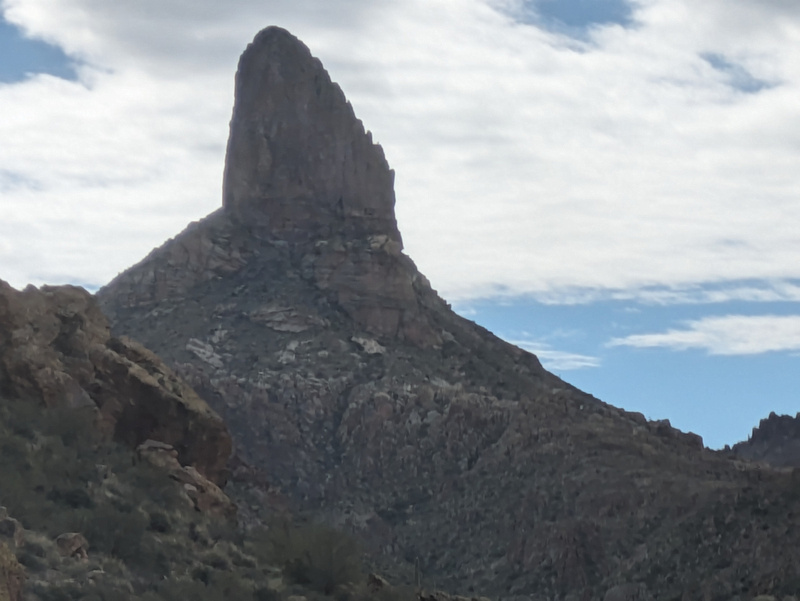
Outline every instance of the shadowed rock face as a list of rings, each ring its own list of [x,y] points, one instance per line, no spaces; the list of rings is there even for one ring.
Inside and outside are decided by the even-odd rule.
[[[791,474],[764,469],[703,448],[701,438],[600,402],[544,370],[536,358],[453,313],[403,253],[394,218],[390,170],[342,95],[304,45],[282,29],[269,28],[259,34],[240,60],[227,160],[223,209],[192,225],[97,293],[116,333],[134,336],[156,351],[223,415],[235,438],[237,454],[265,475],[273,490],[316,518],[358,533],[378,564],[410,582],[417,563],[425,585],[526,600],[627,598],[712,599],[750,598],[756,593],[793,594],[792,582],[800,582],[800,560],[791,549],[800,548],[800,506]],[[266,507],[262,501],[244,503],[245,513]]]
[[[758,427],[753,429],[750,439],[734,445],[732,451],[738,456],[744,459],[764,462],[776,467],[800,467],[800,413],[793,417],[786,415],[778,415],[773,412],[766,419],[762,419]]]
[[[402,254],[402,242],[394,214],[393,176],[380,146],[374,144],[341,91],[307,47],[286,31],[272,26],[259,33],[241,57],[236,78],[236,93],[225,167],[223,209],[192,226],[107,286],[98,296],[112,316],[117,307],[142,305],[185,294],[195,285],[237,272],[247,265],[267,262],[272,250],[281,249],[294,266],[332,302],[345,311],[366,333],[405,340],[422,347],[437,346],[443,341],[422,305],[428,302],[441,302],[407,256]],[[105,302],[113,295],[115,303]]]
[[[291,242],[302,242],[339,236],[349,239],[366,239],[372,236],[386,236],[398,252],[402,245],[394,214],[393,174],[380,147],[373,143],[338,85],[334,84],[321,64],[300,41],[283,29],[272,27],[260,32],[241,57],[236,78],[235,105],[231,124],[224,178],[223,206],[232,219],[241,223],[265,225],[273,237]]]

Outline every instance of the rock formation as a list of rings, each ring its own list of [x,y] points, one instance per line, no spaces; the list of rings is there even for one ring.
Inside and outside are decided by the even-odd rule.
[[[732,450],[739,458],[756,461],[761,461],[776,467],[795,467],[800,468],[800,413],[793,417],[786,415],[778,415],[773,412],[766,418],[761,420],[759,426],[753,429],[751,437],[747,440],[734,445]]]
[[[283,29],[271,28],[260,33],[242,55],[236,79],[236,102],[233,113],[224,178],[223,211],[196,225],[148,257],[138,268],[117,278],[113,285],[116,297],[126,296],[125,306],[150,303],[188,292],[195,284],[242,270],[260,251],[254,240],[285,250],[303,264],[303,274],[368,333],[407,340],[424,347],[443,342],[422,308],[425,298],[434,296],[426,279],[420,275],[409,258],[401,254],[402,242],[394,214],[393,174],[380,147],[373,142],[339,88],[305,46]]]
[[[451,312],[404,253],[394,217],[391,170],[336,86],[302,43],[283,30],[268,27],[243,54],[237,76],[222,209],[192,226],[97,292],[117,334],[131,335],[156,351],[225,417],[240,454],[300,509],[359,534],[381,568],[410,580],[416,564],[424,587],[443,586],[454,592],[524,599],[598,599],[602,598],[725,599],[762,593],[790,594],[800,576],[800,561],[786,548],[800,542],[800,508],[791,476],[705,450],[699,437],[602,403],[544,370],[536,358]]]
[[[76,408],[86,407],[96,411],[99,428],[132,448],[150,438],[175,446],[182,464],[193,466],[216,483],[224,483],[227,463],[231,450],[230,436],[221,420],[196,393],[173,373],[158,357],[138,343],[126,338],[112,338],[108,323],[91,295],[81,288],[70,286],[34,288],[30,286],[20,293],[0,280],[0,394],[8,398],[42,402],[48,406],[65,405]]]

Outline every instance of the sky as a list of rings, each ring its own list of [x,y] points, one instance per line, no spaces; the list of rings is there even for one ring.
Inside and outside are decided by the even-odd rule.
[[[536,354],[552,372],[605,401],[700,434],[713,449],[742,440],[771,411],[794,415],[800,408],[800,4],[793,0],[405,0],[378,3],[370,0],[144,0],[118,3],[99,0],[0,0],[0,277],[15,286],[73,283],[95,290],[184,227],[220,206],[222,172],[237,58],[259,29],[272,24],[285,27],[303,40],[338,82],[396,171],[397,216],[407,252],[455,310]]]

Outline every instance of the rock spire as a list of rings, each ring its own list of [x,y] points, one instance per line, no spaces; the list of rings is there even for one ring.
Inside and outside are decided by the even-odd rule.
[[[381,147],[373,143],[371,134],[365,130],[339,86],[333,83],[321,63],[300,40],[281,28],[269,27],[259,33],[241,56],[235,83],[235,104],[231,121],[223,188],[223,207],[233,219],[244,223],[266,225],[276,237],[295,243],[339,234],[350,239],[384,234],[400,248],[401,240],[394,214],[394,173],[389,167]]]
[[[390,169],[380,146],[375,144],[340,89],[301,41],[277,26],[262,30],[242,55],[236,77],[234,105],[224,173],[222,210],[191,226],[99,291],[100,302],[113,319],[118,309],[143,305],[188,294],[198,284],[249,270],[260,275],[282,260],[288,263],[284,271],[296,272],[329,302],[343,309],[359,331],[386,339],[399,339],[423,347],[438,346],[443,341],[424,306],[444,305],[410,259],[402,253],[402,241],[395,218],[394,172]]]

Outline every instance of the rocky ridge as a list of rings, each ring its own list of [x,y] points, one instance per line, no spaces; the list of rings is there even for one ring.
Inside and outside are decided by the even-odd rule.
[[[775,467],[800,467],[800,413],[793,417],[786,415],[778,415],[773,412],[766,418],[761,420],[758,427],[754,428],[749,439],[734,445],[732,452],[742,459],[764,462]]]
[[[340,91],[307,48],[284,30],[270,27],[257,35],[240,60],[226,166],[223,208],[193,225],[97,292],[117,334],[131,334],[157,352],[226,418],[239,454],[265,474],[272,492],[278,491],[301,510],[359,534],[381,564],[407,577],[416,563],[427,585],[520,599],[695,599],[748,599],[757,594],[792,594],[800,588],[800,565],[789,548],[800,540],[800,509],[794,477],[705,449],[699,437],[602,403],[545,371],[535,357],[453,313],[403,252],[393,210],[392,172]],[[268,505],[256,490],[240,508],[247,517],[268,517]]]

